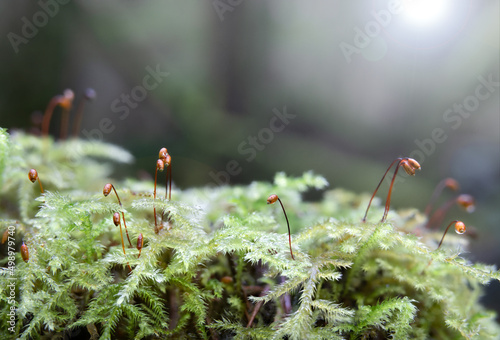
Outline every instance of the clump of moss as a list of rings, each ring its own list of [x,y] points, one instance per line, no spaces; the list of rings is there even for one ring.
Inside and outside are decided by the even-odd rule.
[[[79,140],[55,142],[49,137],[40,138],[20,133],[10,136],[0,129],[1,232],[11,226],[15,228],[16,264],[12,281],[6,257],[1,260],[0,283],[0,330],[2,338],[17,337],[22,339],[85,335],[94,339],[126,338],[261,339],[365,339],[450,338],[485,339],[497,336],[499,329],[493,312],[485,310],[479,302],[483,286],[492,280],[500,280],[500,273],[491,266],[471,263],[460,256],[460,249],[467,249],[467,239],[450,234],[441,247],[435,250],[442,234],[422,228],[427,218],[416,210],[390,213],[387,222],[360,222],[370,195],[358,195],[338,189],[326,191],[322,202],[303,202],[300,195],[309,188],[326,189],[326,179],[309,171],[296,179],[279,172],[272,183],[254,182],[247,186],[208,187],[185,190],[173,189],[171,200],[153,196],[153,183],[130,179],[116,185],[123,206],[102,196],[102,188],[111,174],[111,162],[132,162],[130,153],[112,145]],[[144,240],[141,256],[136,248],[129,246],[123,255],[119,229],[113,223],[112,216],[116,211],[126,215],[129,237],[135,241],[141,233]],[[287,231],[278,206],[268,206],[265,199],[274,192],[286,205],[292,233],[293,260],[290,254]],[[44,183],[44,195],[28,179],[28,170],[35,167]],[[155,232],[153,209],[165,215],[159,233]],[[24,263],[19,252],[22,238],[29,250],[29,260]],[[8,283],[15,281],[15,300],[8,300]],[[15,327],[8,324],[10,307],[15,306]],[[375,201],[373,215],[382,215],[383,208]],[[2,254],[8,252],[4,244]]]

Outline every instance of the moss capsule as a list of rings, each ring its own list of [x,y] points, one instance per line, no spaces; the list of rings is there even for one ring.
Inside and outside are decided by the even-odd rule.
[[[29,253],[28,248],[24,242],[23,243],[20,250],[21,250],[21,254],[22,258],[25,262],[28,262],[29,260]]]

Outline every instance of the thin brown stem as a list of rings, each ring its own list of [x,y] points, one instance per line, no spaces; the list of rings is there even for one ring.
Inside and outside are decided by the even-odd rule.
[[[455,221],[450,222],[446,229],[445,230],[438,246],[436,249],[436,251],[440,248],[443,242],[445,236],[449,229],[451,225],[455,223],[455,230],[457,234],[462,234],[466,232],[466,227],[464,223],[458,220],[453,220]],[[425,271],[428,267],[429,268],[433,261],[432,257],[429,261],[427,266],[422,271],[421,275],[423,275]]]
[[[270,195],[267,200],[267,204],[272,204],[276,202],[277,201],[279,201],[286,219],[288,230],[289,240],[289,244],[291,256],[294,261],[295,259],[292,251],[291,240],[291,233],[290,229],[289,222],[284,206],[282,203],[282,202],[277,195],[273,194],[274,195]]]
[[[384,222],[386,219],[390,208],[390,204],[393,186],[397,173],[399,169],[399,165],[402,163],[398,163],[394,172],[393,178],[392,178],[388,193],[386,201],[385,208],[383,216],[381,220],[381,222]]]
[[[247,324],[246,328],[250,328],[252,325],[255,318],[263,303],[263,301],[259,301],[255,306],[253,310],[249,320]],[[271,286],[267,285],[260,295],[260,297],[265,296],[270,289],[270,287]]]
[[[449,229],[452,224],[458,222],[456,221],[452,221],[452,223],[451,221],[445,230],[436,250],[439,249],[442,244],[443,241],[445,236]]]
[[[157,220],[156,207],[156,203],[155,205],[156,200],[156,196],[157,178],[158,170],[162,171],[164,169],[164,165],[163,160],[159,159],[157,161],[155,172],[154,192],[154,209],[155,229],[155,233],[157,233],[159,232]]]
[[[69,113],[72,107],[72,103],[74,98],[74,94],[72,90],[68,89],[66,89],[63,94],[63,97],[60,103],[61,108],[62,106],[62,111],[60,131],[60,136],[61,140],[65,140],[67,136],[68,132],[69,124]]]
[[[394,160],[385,172],[382,178],[376,188],[370,200],[366,211],[362,221],[365,222],[371,203],[374,197],[385,177],[393,165],[398,162],[395,169],[391,182],[386,200],[384,213],[381,222],[383,222],[386,220],[390,207],[391,198],[393,186],[398,172],[400,167],[403,167],[406,173],[411,176],[415,175],[415,170],[420,170],[421,168],[420,164],[414,159],[405,157],[406,158],[398,158]]]
[[[426,222],[425,228],[431,229],[435,229],[440,226],[446,214],[456,202],[456,197],[454,198],[449,200],[440,206],[428,219],[427,224]]]
[[[115,226],[119,226],[120,230],[121,242],[123,252],[126,257],[126,253],[125,249],[123,236],[122,229],[121,221],[120,216],[118,212],[115,212],[113,216],[113,221],[115,225]],[[129,263],[130,262],[127,262],[127,266],[128,266],[130,271],[132,271],[132,269]]]
[[[252,325],[255,318],[263,303],[262,301],[259,301],[255,306],[253,310],[249,320],[247,324],[246,328],[250,328]]]
[[[52,115],[54,110],[60,103],[63,97],[61,95],[57,95],[51,99],[44,113],[42,123],[42,136],[47,136]]]
[[[362,222],[366,222],[367,215],[373,199],[375,196],[379,188],[386,176],[391,167],[397,162],[401,161],[403,159],[401,158],[396,158],[387,169],[384,174],[382,178],[378,184],[374,192],[371,197],[364,216],[362,220]]]
[[[155,201],[156,203],[156,191],[157,179],[158,167],[156,167],[155,174],[154,192],[154,213],[155,229],[155,233],[158,233],[159,230],[158,229],[157,219],[156,208]]]
[[[168,169],[169,185],[169,194],[168,199],[169,201],[171,200],[171,196],[172,180],[172,166],[170,162]]]
[[[38,176],[39,187],[40,185],[40,190],[42,194],[44,193],[44,189],[43,188],[42,183],[39,177]]]
[[[432,207],[439,196],[445,188],[449,188],[454,191],[458,190],[459,186],[457,181],[452,178],[446,178],[442,180],[438,183],[438,184],[434,190],[432,195],[424,211],[424,214],[428,217],[429,217],[432,209]]]
[[[122,228],[121,220],[122,219],[118,218],[118,223],[120,230],[121,242],[124,255],[126,255],[126,253],[124,245],[124,241],[123,237]],[[117,215],[114,215],[114,221],[116,221],[116,220],[115,216]],[[118,216],[119,218],[119,215]],[[116,225],[116,222],[115,223]]]
[[[167,166],[165,181],[165,200],[170,200],[171,196],[172,195],[168,193],[170,192],[171,194],[171,176],[170,178],[171,170],[171,166],[169,163]]]
[[[78,131],[81,125],[81,121],[82,121],[85,104],[85,102],[93,99],[96,95],[95,91],[91,88],[87,88],[85,92],[84,98],[80,101],[76,111],[76,115],[75,120],[73,127],[73,137],[77,137],[78,135]]]
[[[130,247],[132,247],[132,246],[128,232],[125,219],[124,213],[122,210],[121,214],[122,212],[123,222],[124,220],[124,225],[126,233],[127,238],[129,242]]]
[[[285,209],[281,201],[278,196],[278,200],[281,206],[285,216],[287,224],[289,240],[289,246],[292,259],[295,260],[294,257],[292,250],[291,241],[291,233],[290,229],[289,222]]]
[[[171,175],[172,171],[171,162],[171,157],[168,157],[167,167],[166,171],[165,188],[166,188],[165,195],[165,200],[166,200],[170,201],[171,199],[172,176]],[[164,211],[162,211],[162,215],[161,217],[163,221],[164,215]]]

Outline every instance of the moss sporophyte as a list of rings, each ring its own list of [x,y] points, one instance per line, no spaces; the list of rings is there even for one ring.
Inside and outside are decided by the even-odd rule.
[[[114,338],[273,339],[494,339],[500,334],[494,314],[479,302],[485,284],[500,279],[500,273],[492,266],[470,262],[460,254],[469,247],[467,235],[445,235],[453,225],[457,234],[465,233],[465,223],[453,218],[442,234],[434,228],[444,225],[438,220],[453,212],[444,205],[432,211],[442,189],[459,190],[458,182],[448,181],[439,184],[425,214],[413,209],[394,210],[388,215],[394,181],[400,166],[411,176],[421,166],[411,158],[397,158],[386,171],[381,183],[392,166],[396,165],[385,204],[381,205],[374,198],[380,183],[373,194],[356,194],[340,189],[326,190],[328,183],[323,177],[308,172],[297,178],[278,173],[272,182],[254,182],[247,186],[228,186],[179,189],[172,184],[170,154],[162,147],[156,161],[154,181],[128,179],[119,183],[111,178],[112,162],[127,163],[133,161],[130,153],[114,145],[72,138],[55,141],[50,135],[37,136],[0,129],[0,232],[16,230],[12,240],[1,245],[2,254],[9,254],[8,243],[12,243],[15,271],[2,267],[0,279],[1,338],[39,338],[74,337],[110,339]],[[287,234],[277,221],[274,209],[266,209],[265,197],[269,205],[279,201],[287,223]],[[324,190],[322,199],[316,202],[302,201],[302,193],[311,189]],[[452,201],[470,212],[475,203],[471,197],[458,195]],[[156,188],[158,171],[166,171],[166,188]],[[369,208],[382,215],[382,222],[366,221]],[[43,178],[45,191],[32,188],[32,183]],[[106,199],[100,193],[101,187],[105,197],[114,191],[117,201]],[[121,226],[123,220],[128,242],[126,247]],[[428,223],[437,212],[439,216],[426,228]]]
[[[415,176],[415,170],[420,170],[421,168],[420,164],[415,160],[411,158],[396,158],[391,164],[385,172],[382,178],[376,188],[369,202],[364,216],[362,221],[365,222],[368,214],[368,211],[371,205],[372,201],[376,194],[385,177],[392,166],[396,163],[396,166],[387,195],[384,213],[381,222],[385,221],[390,208],[391,196],[394,183],[399,167],[403,167],[403,168],[408,175]]]

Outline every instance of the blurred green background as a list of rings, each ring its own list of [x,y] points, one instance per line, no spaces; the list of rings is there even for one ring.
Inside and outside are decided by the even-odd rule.
[[[460,219],[479,230],[468,255],[472,260],[500,264],[500,176],[499,1],[462,0],[410,1],[299,1],[295,0],[259,1],[227,0],[185,1],[70,1],[66,0],[0,1],[0,126],[37,132],[37,121],[51,98],[69,88],[75,91],[77,104],[86,88],[94,88],[98,97],[86,106],[80,137],[101,140],[122,146],[135,154],[136,162],[132,167],[117,169],[116,176],[152,177],[159,148],[166,146],[173,159],[173,179],[180,188],[205,185],[248,183],[254,180],[270,181],[278,170],[294,176],[311,169],[327,178],[332,188],[341,187],[357,192],[371,192],[394,157],[411,156],[421,163],[423,169],[414,178],[400,177],[393,194],[393,208],[425,207],[435,185],[446,176],[459,180],[462,192],[476,196],[478,207],[470,216],[454,207],[446,219]],[[487,304],[500,301],[500,283],[489,286]],[[57,139],[59,128],[57,112],[50,131]],[[387,184],[381,190],[380,197],[386,194]]]

